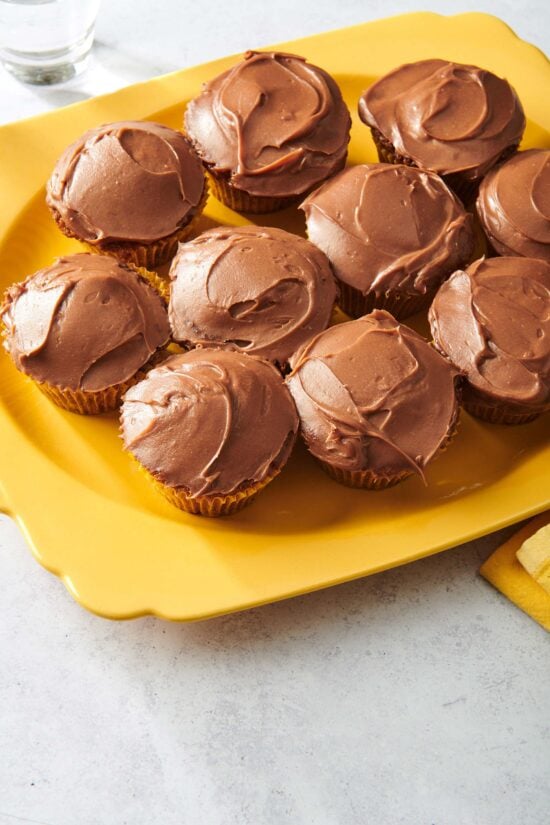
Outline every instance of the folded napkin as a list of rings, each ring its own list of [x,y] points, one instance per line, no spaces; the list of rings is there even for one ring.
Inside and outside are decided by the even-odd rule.
[[[550,632],[550,594],[527,571],[518,559],[516,554],[527,540],[538,531],[550,523],[550,510],[529,522],[491,555],[480,568],[480,574],[525,612]],[[521,551],[520,556],[524,564],[529,568],[529,546]]]

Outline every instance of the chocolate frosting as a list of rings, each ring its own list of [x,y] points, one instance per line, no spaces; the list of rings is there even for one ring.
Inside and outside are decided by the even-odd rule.
[[[71,234],[92,244],[109,241],[151,242],[172,234],[185,224],[200,202],[205,183],[202,166],[183,134],[160,124],[136,121],[126,121],[104,125],[85,133],[65,150],[58,161],[47,186],[47,203]]]
[[[76,254],[57,259],[52,266],[39,271],[23,282],[14,285],[7,290],[0,312],[5,326],[5,346],[19,369],[39,382],[45,382],[63,389],[97,391],[128,381],[170,337],[166,310],[160,297],[153,288],[132,269],[108,257],[94,254]]]
[[[477,204],[477,211],[484,229],[494,249],[504,256],[514,255],[541,258],[550,262],[550,149],[533,149],[517,154],[505,163],[492,170],[481,183]]]
[[[544,407],[550,399],[550,265],[543,260],[513,257],[479,259],[464,271],[457,271],[438,291],[428,315],[435,344],[464,374],[473,388],[498,401],[506,401],[532,408]]]
[[[473,249],[473,233],[471,219],[455,196],[437,175],[408,166],[385,164],[366,164],[348,168],[323,185],[305,200],[301,208],[305,211],[309,238],[326,253],[339,279],[364,293],[382,294],[389,290],[399,290],[413,295],[433,291],[445,277],[470,259]]]
[[[481,68],[435,59],[431,59],[401,66],[378,80],[364,93],[359,102],[359,115],[364,122],[377,129],[390,141],[400,154],[412,159],[417,165],[444,175],[459,172],[472,181],[482,177],[507,148],[518,145],[525,128],[525,118],[522,106],[515,92],[508,82]]]
[[[353,471],[369,469],[379,474],[393,474],[410,471],[422,474],[425,466],[445,441],[457,415],[455,384],[456,371],[418,334],[397,321],[386,311],[376,310],[362,318],[332,327],[317,336],[291,359],[292,372],[286,380],[299,412],[302,433],[309,449],[318,459],[343,470]]]
[[[230,343],[245,351],[285,365],[292,353],[308,339],[328,326],[336,294],[336,286],[329,262],[323,253],[308,241],[280,229],[245,226],[236,228],[219,227],[206,232],[190,242],[181,244],[170,271],[172,281],[169,317],[175,340],[192,345],[207,342]]]
[[[241,63],[207,83],[200,95],[190,103],[185,114],[185,127],[203,161],[217,173],[229,176],[231,184],[253,195],[283,197],[302,194],[343,166],[345,162],[351,119],[339,89],[334,80],[323,70],[307,63],[303,57],[275,52],[263,53],[249,51]]]
[[[124,445],[150,473],[169,487],[182,488],[191,496],[226,495],[265,479],[284,465],[290,455],[298,427],[298,419],[292,399],[279,373],[267,362],[239,352],[210,348],[200,348],[168,359],[125,394],[121,419]]]

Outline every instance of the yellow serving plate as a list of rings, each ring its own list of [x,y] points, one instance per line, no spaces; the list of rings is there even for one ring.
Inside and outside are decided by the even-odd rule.
[[[16,518],[40,564],[61,577],[73,596],[88,609],[110,618],[127,618],[149,613],[176,620],[199,619],[264,603],[362,576],[434,553],[531,515],[550,506],[550,448],[548,444],[548,415],[527,426],[506,428],[482,423],[463,414],[459,434],[446,453],[427,470],[428,487],[417,477],[385,492],[354,491],[328,479],[300,446],[286,469],[248,509],[228,519],[209,520],[180,513],[159,496],[120,447],[116,416],[83,417],[59,410],[16,370],[4,352],[0,358],[0,509]],[[351,164],[377,159],[369,133],[355,115],[359,95],[375,79],[400,63],[432,57],[478,64],[508,78],[517,89],[529,119],[523,147],[550,146],[550,64],[541,52],[520,40],[498,19],[477,13],[448,17],[418,12],[283,44],[281,49],[301,54],[335,75],[354,117],[350,154]],[[107,121],[147,118],[180,128],[185,103],[199,92],[202,83],[235,63],[235,56],[162,77],[0,129],[1,188],[0,289],[49,263],[55,255],[77,251],[79,245],[59,234],[44,205],[44,184],[60,151],[86,129]],[[240,224],[247,221],[210,198],[203,226],[215,223]],[[305,225],[295,209],[260,219],[301,233]]]

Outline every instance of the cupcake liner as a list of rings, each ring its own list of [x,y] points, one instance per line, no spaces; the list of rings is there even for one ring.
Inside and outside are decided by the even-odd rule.
[[[169,284],[155,272],[150,271],[143,267],[139,267],[132,264],[128,264],[139,276],[155,289],[166,305],[168,305],[170,294]]]
[[[194,515],[200,515],[208,517],[218,517],[232,514],[242,509],[253,501],[256,495],[265,487],[279,474],[280,470],[275,471],[264,479],[234,493],[225,495],[208,495],[193,497],[183,488],[177,488],[171,487],[161,482],[134,458],[135,462],[141,471],[161,494],[174,506],[181,510]]]
[[[254,214],[261,214],[279,211],[301,200],[302,195],[296,196],[281,197],[255,196],[233,186],[226,179],[209,172],[210,185],[214,196],[225,205],[238,212],[248,212]]]
[[[186,224],[170,235],[148,244],[142,244],[131,241],[109,242],[93,244],[83,240],[70,231],[64,224],[57,210],[51,210],[54,218],[60,230],[68,237],[76,238],[92,253],[113,257],[122,262],[149,269],[153,269],[168,261],[175,255],[179,243],[188,239],[194,232],[199,219],[206,204],[208,196],[208,184],[206,178],[200,202],[192,211]]]
[[[208,169],[208,177],[214,196],[224,204],[235,211],[256,214],[264,214],[278,211],[300,203],[309,193],[342,170],[345,166],[347,156],[347,152],[329,173],[314,183],[306,190],[299,193],[286,196],[263,196],[253,195],[233,185],[228,174],[217,174],[212,169]]]
[[[94,415],[114,410],[119,406],[126,391],[137,382],[145,377],[148,371],[163,361],[170,353],[163,348],[157,351],[144,366],[140,368],[132,378],[108,388],[96,391],[74,390],[66,388],[61,388],[46,382],[40,382],[28,377],[46,396],[58,406],[71,412],[86,415]]]
[[[436,292],[428,292],[424,294],[410,295],[389,290],[385,293],[377,294],[372,292],[365,294],[351,286],[338,280],[340,295],[338,303],[343,312],[354,318],[359,318],[375,309],[384,309],[391,313],[397,320],[401,320],[429,307]]]
[[[375,490],[383,490],[395,486],[416,473],[412,471],[403,471],[399,473],[387,475],[376,473],[371,470],[362,470],[350,471],[335,467],[326,462],[317,459],[323,470],[334,480],[346,486],[360,489]],[[459,415],[459,407],[457,402],[456,415],[449,428],[449,432],[429,463],[430,464],[446,451],[449,445],[454,438],[458,429]]]
[[[528,411],[518,411],[517,407],[503,403],[502,405],[495,405],[494,403],[484,402],[479,399],[474,400],[468,398],[463,401],[463,407],[467,412],[475,417],[488,422],[496,424],[511,425],[519,425],[528,423],[539,417],[544,412],[540,410],[536,412]]]
[[[316,459],[324,471],[334,480],[344,485],[358,489],[375,490],[384,490],[396,485],[415,474],[413,470],[405,470],[398,473],[391,474],[377,473],[369,469],[352,471],[338,468],[320,459]],[[457,433],[460,421],[460,386],[455,384],[456,388],[456,403],[453,417],[450,423],[445,437],[435,453],[428,463],[430,464],[445,452]]]
[[[499,402],[492,398],[486,398],[478,391],[473,388],[464,377],[462,385],[461,405],[469,414],[482,420],[497,424],[516,425],[528,423],[534,420],[550,408],[550,403],[546,409],[539,409],[535,411],[522,408],[515,404],[503,401]],[[449,360],[447,354],[433,340],[432,345],[443,357]]]
[[[452,173],[441,177],[449,187],[464,203],[469,204],[476,198],[482,177],[470,181],[462,173]],[[404,164],[410,166],[419,166],[410,158],[399,154],[391,142],[383,136],[381,132],[372,126],[371,133],[381,162],[395,164]],[[495,161],[495,165],[508,159],[517,151],[519,144],[507,147]]]
[[[429,463],[434,461],[446,451],[456,436],[458,432],[460,424],[460,418],[462,403],[462,388],[461,379],[457,378],[455,381],[455,387],[456,403],[453,416],[449,425],[447,433],[445,437],[436,452],[433,456]]]
[[[415,167],[418,165],[412,159],[399,154],[391,142],[384,137],[380,131],[371,126],[371,132],[373,140],[375,144],[380,162],[392,164],[402,164]]]
[[[393,475],[386,476],[377,474],[369,470],[358,471],[345,470],[333,466],[318,459],[318,462],[322,468],[331,478],[339,483],[352,488],[372,490],[381,490],[389,488],[399,483],[408,477],[413,475],[412,471],[408,471]]]
[[[37,387],[52,401],[58,406],[69,411],[85,415],[93,415],[111,411],[117,408],[125,392],[138,379],[136,378],[100,391],[91,391],[62,389],[47,383],[34,381]]]

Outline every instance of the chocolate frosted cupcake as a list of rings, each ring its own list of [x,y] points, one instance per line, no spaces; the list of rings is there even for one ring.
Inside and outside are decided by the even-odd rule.
[[[58,161],[47,186],[47,203],[62,233],[86,243],[91,251],[111,255],[121,260],[154,269],[175,254],[178,242],[189,236],[194,219],[202,211],[207,195],[206,181],[201,163],[182,133],[156,123],[128,121],[108,124],[88,131],[66,149]]]
[[[455,390],[456,370],[417,333],[398,323],[388,312],[376,310],[363,318],[332,327],[317,336],[291,359],[292,372],[286,379],[300,416],[302,434],[309,450],[334,479],[349,486],[373,489],[383,489],[399,482],[415,472],[423,476],[426,465],[447,442],[454,432],[458,415],[458,405]]]
[[[130,389],[124,399],[121,417],[122,436],[125,448],[130,451],[163,493],[174,505],[188,512],[210,516],[226,515],[242,508],[279,473],[291,453],[298,427],[298,419],[292,399],[279,373],[266,361],[234,351],[219,349],[198,349],[170,358],[148,373],[147,378]]]
[[[458,271],[440,288],[430,310],[429,318],[435,346],[463,373],[467,381],[463,392],[464,407],[472,414],[495,423],[520,424],[531,420],[550,408],[550,264],[540,259],[504,257],[478,260],[465,271]]]
[[[237,228],[225,227],[215,228],[180,246],[170,271],[172,281],[169,314],[174,340],[188,346],[212,342],[231,344],[238,348],[271,361],[284,368],[291,354],[313,336],[328,326],[336,295],[336,285],[327,257],[309,241],[280,229],[246,226]]]
[[[436,174],[403,165],[367,164],[346,169],[311,194],[301,206],[305,213],[309,238],[327,254],[339,283],[341,308],[352,317],[360,317],[375,308],[385,308],[398,318],[404,318],[428,306],[439,284],[458,267],[467,263],[471,258],[474,242],[471,218],[457,198]]]
[[[61,407],[78,413],[97,413],[116,408],[122,395],[141,374],[170,336],[166,307],[160,296],[144,277],[134,269],[109,258],[86,254],[78,254],[59,259],[52,265],[7,289],[0,313],[5,329],[5,347],[19,370],[34,380],[40,389]]]
[[[371,128],[381,161],[416,165],[442,175],[450,187],[464,200],[472,199],[481,179],[491,167],[517,149],[525,128],[525,118],[522,106],[514,90],[507,81],[484,69],[437,59],[431,59],[401,66],[378,80],[364,93],[359,102],[359,116]]]
[[[481,224],[494,251],[500,255],[533,257],[543,259],[550,263],[550,149],[534,149],[519,153],[501,165],[490,171],[481,184],[476,206]]]
[[[325,71],[309,64],[302,57],[276,52],[264,53],[249,51],[238,65],[206,84],[201,94],[190,103],[185,114],[185,130],[210,173],[214,194],[225,204],[238,211],[265,213],[286,207],[345,165],[351,120],[337,84]]]

